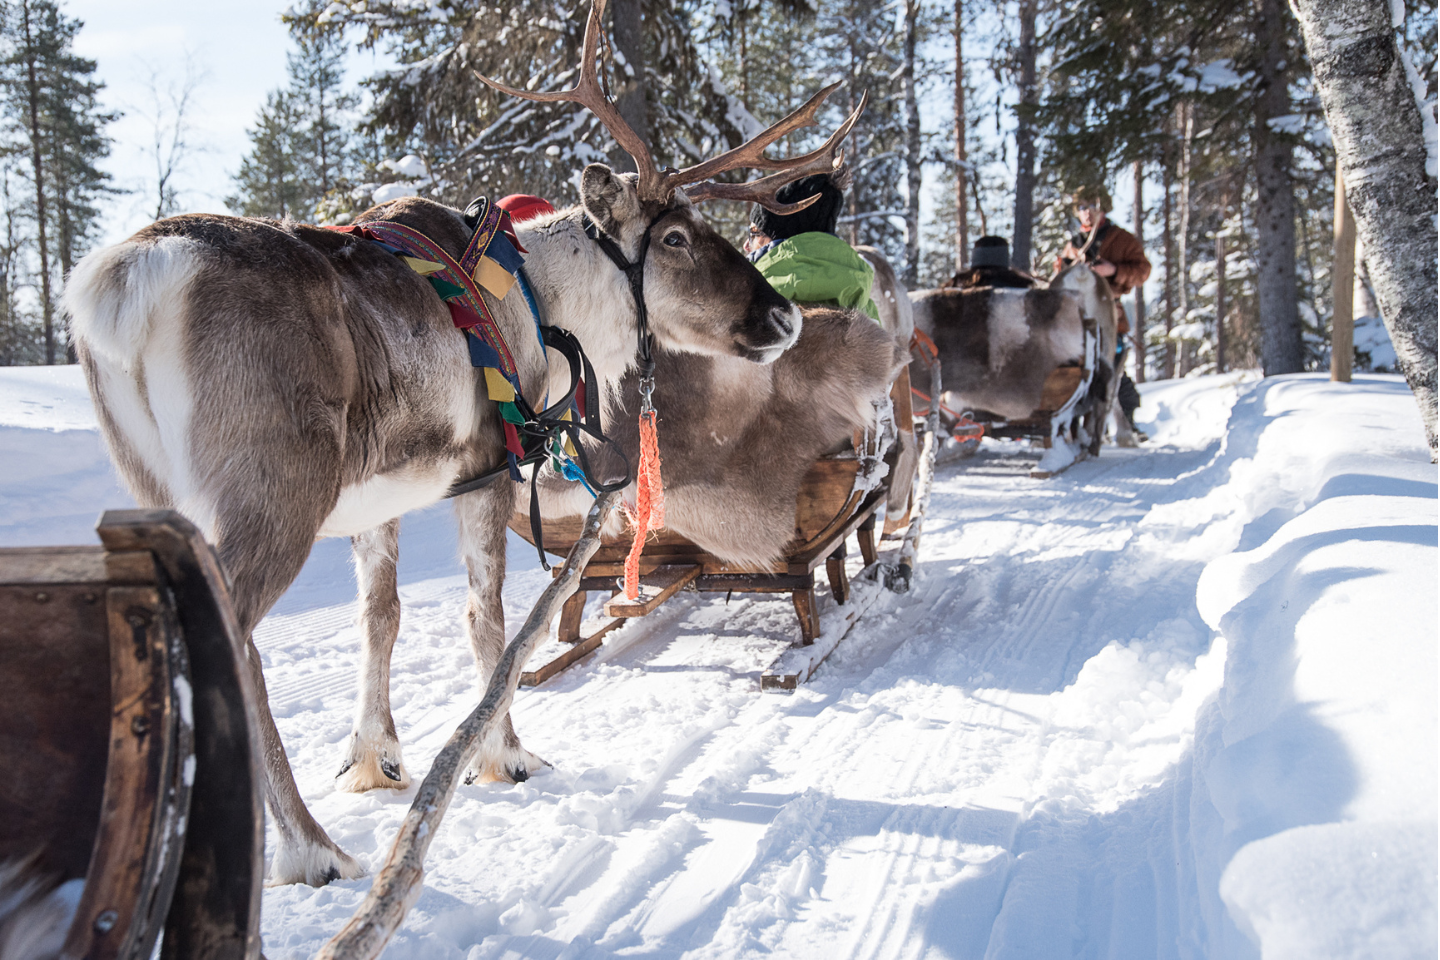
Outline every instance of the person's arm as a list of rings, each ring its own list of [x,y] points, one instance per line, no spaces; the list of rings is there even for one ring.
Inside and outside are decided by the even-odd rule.
[[[1112,280],[1112,284],[1130,289],[1143,284],[1148,278],[1153,267],[1145,254],[1143,246],[1134,236],[1126,232],[1117,237],[1118,242],[1113,245],[1112,256],[1106,258],[1116,267]]]

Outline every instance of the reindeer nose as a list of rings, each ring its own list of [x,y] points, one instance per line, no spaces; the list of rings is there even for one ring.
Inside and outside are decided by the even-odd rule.
[[[798,313],[792,305],[788,304],[784,307],[774,306],[769,311],[769,322],[775,327],[780,335],[787,340],[795,338],[798,318]]]

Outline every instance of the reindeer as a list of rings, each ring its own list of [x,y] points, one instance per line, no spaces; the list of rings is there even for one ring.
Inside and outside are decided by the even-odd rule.
[[[259,697],[267,797],[279,837],[267,882],[320,884],[364,871],[327,836],[303,804],[264,694],[264,678],[250,632],[298,574],[317,537],[351,536],[362,593],[363,662],[359,708],[340,785],[353,791],[409,783],[388,707],[388,664],[400,610],[380,582],[395,551],[399,515],[439,500],[453,483],[494,470],[504,459],[501,420],[444,305],[422,278],[384,248],[345,234],[289,221],[190,215],[166,219],[84,259],[71,274],[64,300],[103,434],[123,480],[141,505],[179,509],[214,543],[234,584],[232,595]],[[638,174],[618,174],[601,163],[584,168],[579,208],[518,227],[529,279],[550,323],[570,331],[584,344],[604,394],[610,395],[637,357],[638,309],[648,305],[654,342],[677,351],[771,363],[796,341],[803,318],[698,212],[694,203],[717,196],[776,204],[774,190],[793,179],[832,168],[853,115],[819,151],[782,161],[765,157],[766,147],[809,123],[833,85],[748,143],[681,171],[662,171],[601,90],[595,62],[604,0],[595,0],[586,29],[579,82],[571,91],[532,93],[491,85],[527,99],[577,102],[594,112],[636,163]],[[514,508],[515,486],[503,480],[455,498],[461,550],[470,580],[465,621],[482,691],[502,649],[505,525]],[[513,352],[524,396],[540,397],[547,381],[546,357],[522,296],[487,301]],[[421,231],[457,258],[469,240],[461,213],[428,200],[405,198],[367,210],[357,221],[390,220]],[[481,745],[468,773],[477,780],[523,781],[544,762],[521,746],[508,717],[499,735]],[[585,228],[589,220],[643,276],[643,299]],[[710,178],[741,166],[776,171],[748,184],[716,183]]]

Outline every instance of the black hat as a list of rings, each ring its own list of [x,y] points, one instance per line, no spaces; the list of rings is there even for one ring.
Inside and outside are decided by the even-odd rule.
[[[794,203],[818,194],[819,199],[804,209],[790,215],[778,215],[757,204],[752,208],[751,222],[757,230],[775,241],[810,232],[836,233],[836,226],[844,198],[843,189],[844,179],[837,185],[835,175],[820,174],[806,177],[781,187],[776,193],[776,200],[782,203]]]
[[[994,267],[1009,268],[1010,260],[1008,243],[1003,237],[986,236],[978,239],[975,244],[973,249],[971,266],[976,268],[981,267]]]

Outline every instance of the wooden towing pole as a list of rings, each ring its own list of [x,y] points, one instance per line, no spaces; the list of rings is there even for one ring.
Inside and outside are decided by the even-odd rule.
[[[558,576],[548,585],[514,639],[507,646],[491,678],[483,700],[448,739],[424,779],[383,866],[361,906],[347,924],[317,954],[315,960],[373,960],[381,954],[422,890],[424,857],[447,810],[463,770],[480,743],[508,713],[525,663],[565,601],[577,590],[583,570],[600,545],[599,531],[620,496],[615,492],[602,495],[593,504],[583,528]]]
[[[898,593],[908,592],[911,586],[915,558],[918,552],[920,534],[932,487],[939,442],[939,410],[942,387],[939,361],[937,356],[930,366],[930,404],[926,419],[926,436],[918,469],[915,505],[911,520],[903,539],[897,564],[884,570],[884,581],[887,588]]]

